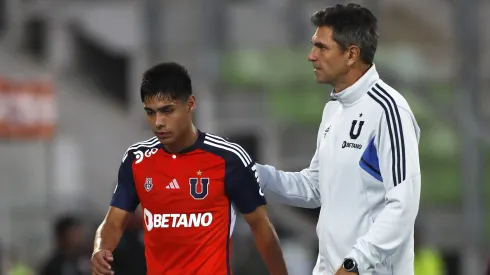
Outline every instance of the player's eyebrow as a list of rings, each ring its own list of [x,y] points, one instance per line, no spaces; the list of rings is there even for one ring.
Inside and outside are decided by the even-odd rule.
[[[171,109],[175,107],[177,105],[173,104],[168,104],[170,105],[166,105],[158,108],[159,110],[164,109]]]
[[[144,107],[145,110],[149,111],[158,112],[156,111],[161,112],[165,112],[169,111],[174,108],[175,105],[171,104],[163,106],[156,108],[158,109],[153,109],[148,107]]]

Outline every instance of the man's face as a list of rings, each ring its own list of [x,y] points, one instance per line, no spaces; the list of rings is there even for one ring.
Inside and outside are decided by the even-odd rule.
[[[348,60],[349,56],[348,51],[342,51],[338,43],[333,40],[332,36],[333,32],[330,27],[318,27],[311,40],[313,47],[308,56],[308,61],[312,62],[316,80],[319,83],[331,84],[333,85],[338,81],[340,77],[348,72]]]
[[[170,145],[174,143],[189,126],[192,122],[192,113],[195,107],[195,99],[192,95],[187,101],[175,100],[156,96],[148,99],[144,101],[144,106],[147,116],[147,122],[161,143],[165,145]]]
[[[66,245],[68,249],[73,250],[79,249],[84,246],[85,241],[84,236],[84,231],[82,227],[80,226],[73,226],[66,232],[65,239]]]

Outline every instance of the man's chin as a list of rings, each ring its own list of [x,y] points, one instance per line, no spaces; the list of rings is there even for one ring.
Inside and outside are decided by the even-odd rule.
[[[319,76],[315,76],[315,81],[320,84],[328,84],[328,81],[323,77]]]
[[[332,78],[330,77],[322,71],[316,71],[315,74],[315,81],[320,84],[330,84]]]

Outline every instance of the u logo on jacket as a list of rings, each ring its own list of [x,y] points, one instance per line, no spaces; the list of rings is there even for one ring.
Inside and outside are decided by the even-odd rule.
[[[364,121],[360,121],[358,126],[357,131],[358,132],[354,133],[355,131],[356,125],[358,121],[357,120],[353,120],[352,125],[350,131],[350,138],[353,139],[353,140],[358,138],[362,130],[363,124],[364,126]]]

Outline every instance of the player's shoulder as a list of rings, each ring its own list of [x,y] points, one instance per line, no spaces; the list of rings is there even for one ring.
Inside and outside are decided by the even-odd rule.
[[[398,111],[403,111],[413,114],[408,103],[404,96],[395,89],[381,80],[379,80],[370,88],[368,94],[371,99],[376,106],[385,112]]]
[[[248,166],[255,162],[248,152],[240,145],[229,140],[228,138],[214,134],[208,133],[203,133],[204,137],[203,141],[203,145],[205,150],[224,159],[227,163],[232,164],[236,164]]]
[[[143,153],[148,150],[153,150],[151,149],[156,148],[158,147],[160,143],[157,137],[152,137],[152,138],[145,140],[137,142],[128,147],[124,153],[122,161],[124,162],[127,158],[129,156],[133,154],[139,154],[136,152],[141,152]]]

